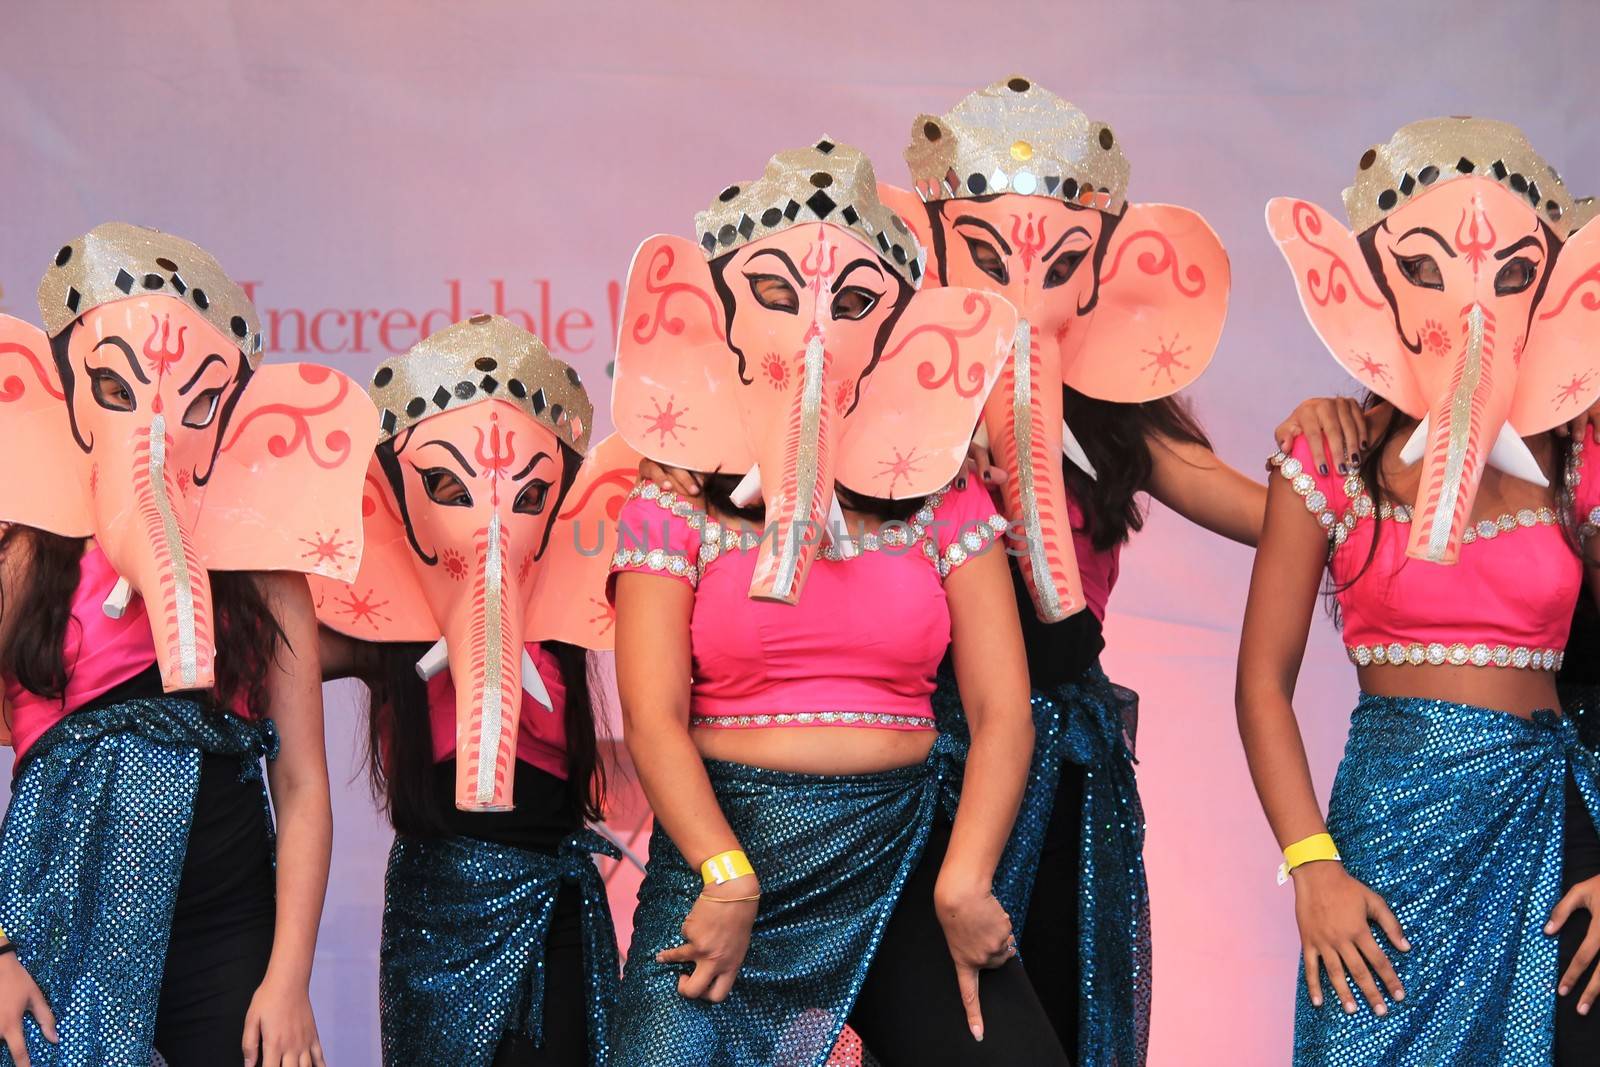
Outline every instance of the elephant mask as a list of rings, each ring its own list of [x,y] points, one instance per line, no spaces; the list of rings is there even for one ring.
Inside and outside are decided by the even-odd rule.
[[[210,255],[184,239],[141,227],[111,222],[60,248],[38,291],[44,329],[0,315],[0,424],[14,460],[0,468],[0,518],[60,535],[94,538],[121,579],[104,607],[118,617],[135,593],[145,600],[164,690],[210,689],[215,683],[215,617],[209,571],[299,571],[348,581],[355,574],[362,543],[357,497],[377,418],[365,394],[346,376],[312,363],[260,365],[261,337],[256,314],[243,290],[228,278]]]
[[[959,472],[979,414],[1010,348],[1016,314],[1002,296],[961,287],[919,292],[921,265],[918,246],[905,222],[880,203],[870,161],[855,149],[826,140],[773,157],[761,179],[727,188],[696,221],[699,243],[672,236],[652,236],[639,248],[627,277],[612,412],[619,433],[639,452],[661,463],[703,472],[736,472],[759,484],[768,526],[758,548],[750,596],[795,604],[824,530],[836,525],[835,484],[871,498],[904,499],[933,493]]]
[[[1162,398],[1193,382],[1212,359],[1226,313],[1230,282],[1229,260],[1217,237],[1200,215],[1183,207],[1125,202],[1129,166],[1110,128],[1025,77],[1013,76],[969,95],[945,116],[922,115],[915,121],[906,155],[916,192],[882,187],[883,200],[913,223],[918,239],[930,250],[927,284],[968,286],[1004,295],[1020,312],[1014,352],[985,408],[983,422],[997,462],[1009,473],[1003,489],[1007,518],[1027,537],[1021,570],[1040,620],[1056,622],[1086,607],[1075,559],[1062,460],[1063,452],[1092,476],[1094,472],[1063,416],[1063,385],[1102,400],[1132,403]]]
[[[1413,122],[1361,157],[1355,184],[1343,194],[1352,229],[1309,202],[1280,197],[1267,204],[1267,225],[1291,267],[1307,317],[1334,357],[1360,382],[1421,422],[1400,455],[1408,462],[1423,461],[1407,555],[1441,564],[1455,563],[1485,464],[1540,485],[1548,482],[1522,438],[1550,429],[1585,411],[1600,392],[1600,359],[1594,343],[1600,303],[1600,228],[1579,228],[1590,206],[1572,198],[1554,169],[1535,153],[1520,131],[1504,122],[1458,117]]]
[[[433,646],[417,667],[424,679],[448,666],[457,692],[457,806],[463,810],[492,811],[511,809],[516,745],[524,690],[549,709],[551,701],[525,649],[527,642],[557,640],[593,649],[609,648],[613,620],[603,592],[610,558],[602,544],[636,478],[638,458],[614,437],[588,450],[593,407],[575,371],[550,355],[539,338],[503,318],[483,315],[450,326],[377,368],[371,389],[382,431],[362,490],[353,490],[365,520],[366,553],[352,585],[313,581],[319,620],[333,630],[370,642],[430,642]]]

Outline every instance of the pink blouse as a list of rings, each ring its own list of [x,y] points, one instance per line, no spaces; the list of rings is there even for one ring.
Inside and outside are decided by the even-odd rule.
[[[65,632],[64,655],[68,680],[63,700],[47,699],[22,688],[13,677],[4,680],[12,744],[18,762],[37,739],[70,713],[142,673],[156,663],[153,637],[143,599],[134,595],[120,619],[109,618],[101,607],[119,578],[100,548],[93,544],[80,559],[81,577],[71,605],[71,618]]]
[[[563,780],[567,779],[565,723],[566,690],[559,662],[554,654],[541,644],[529,643],[526,647],[551,698],[553,708],[547,709],[524,691],[519,719],[516,758]],[[438,763],[453,758],[456,748],[456,694],[450,673],[447,669],[429,680],[427,688],[434,760]]]
[[[1355,664],[1466,665],[1555,670],[1560,667],[1573,609],[1582,586],[1583,566],[1554,508],[1528,508],[1478,522],[1466,531],[1459,561],[1450,567],[1410,558],[1405,553],[1411,507],[1374,501],[1358,475],[1319,475],[1305,438],[1298,438],[1288,455],[1277,453],[1269,462],[1294,488],[1330,535],[1329,572],[1337,585],[1354,582],[1339,595],[1347,653]],[[1600,525],[1600,453],[1575,441],[1566,480],[1584,540]],[[1375,525],[1380,531],[1376,553],[1368,565]]]
[[[690,635],[692,654],[691,723],[696,726],[746,727],[836,725],[900,729],[933,729],[931,700],[936,671],[950,643],[951,623],[942,581],[974,554],[1003,547],[996,542],[1007,526],[975,480],[964,489],[948,488],[931,496],[911,520],[860,538],[858,555],[845,559],[831,543],[821,547],[798,605],[753,600],[747,595],[755,564],[757,532],[725,526],[652,483],[637,487],[621,511],[613,572],[650,573],[696,589]]]
[[[1087,530],[1083,510],[1069,492],[1068,507],[1077,564],[1087,607],[1099,621],[1104,622],[1107,605],[1120,571],[1120,543],[1103,552],[1095,548]]]

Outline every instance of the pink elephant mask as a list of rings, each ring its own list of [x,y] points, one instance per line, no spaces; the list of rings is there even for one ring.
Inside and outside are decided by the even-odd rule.
[[[856,150],[825,139],[814,146],[775,155],[760,180],[726,189],[696,221],[700,245],[674,236],[652,236],[637,251],[625,291],[612,411],[617,430],[637,451],[661,463],[697,471],[738,473],[759,484],[769,528],[759,547],[750,595],[757,598],[796,603],[823,531],[836,525],[835,483],[864,496],[899,500],[935,492],[959,472],[981,408],[1010,349],[1017,316],[998,295],[965,288],[917,291],[922,269],[917,245],[905,222],[879,202],[871,163]]]
[[[1015,350],[984,410],[984,426],[997,463],[1009,472],[1004,487],[1007,516],[1026,536],[1028,551],[1019,561],[1040,620],[1056,622],[1086,607],[1074,553],[1061,459],[1063,452],[1089,474],[1094,473],[1063,416],[1063,384],[1102,400],[1132,403],[1162,398],[1194,382],[1213,356],[1226,313],[1231,275],[1226,253],[1203,217],[1182,207],[1125,202],[1129,166],[1110,128],[1025,77],[1014,76],[971,94],[945,116],[920,115],[906,153],[916,193],[881,186],[882,198],[911,222],[920,241],[931,250],[927,284],[968,286],[1004,295],[1021,313]]]
[[[383,430],[362,489],[352,490],[365,518],[366,553],[352,585],[313,581],[320,621],[329,628],[368,642],[432,642],[418,669],[425,679],[448,665],[457,692],[457,806],[465,810],[507,810],[511,807],[516,745],[524,689],[548,710],[551,701],[525,649],[527,642],[557,640],[594,649],[610,647],[612,620],[604,589],[610,558],[602,544],[636,478],[638,457],[613,437],[588,451],[593,407],[574,370],[550,356],[539,338],[501,317],[481,316],[448,327],[376,369],[371,390]]]
[[[0,468],[0,518],[64,536],[94,538],[121,578],[104,610],[118,617],[135,592],[145,599],[165,690],[207,689],[215,685],[215,618],[208,571],[288,570],[349,580],[362,550],[357,493],[376,430],[376,416],[364,393],[342,374],[311,364],[260,365],[261,337],[255,310],[210,255],[184,239],[144,228],[111,222],[61,248],[38,290],[46,330],[0,315],[0,427],[15,460]]]
[[[1360,382],[1421,422],[1400,456],[1424,464],[1406,552],[1415,559],[1454,564],[1486,464],[1542,486],[1548,482],[1522,438],[1550,429],[1585,411],[1600,392],[1600,352],[1595,343],[1600,289],[1600,228],[1579,226],[1589,212],[1514,126],[1484,119],[1444,118],[1414,122],[1362,156],[1355,184],[1343,194],[1354,233],[1309,202],[1279,197],[1267,205],[1267,224],[1292,269],[1308,319],[1335,358]]]

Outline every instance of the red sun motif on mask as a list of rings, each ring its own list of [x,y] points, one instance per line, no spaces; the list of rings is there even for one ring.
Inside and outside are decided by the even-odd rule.
[[[1559,406],[1579,399],[1587,388],[1593,373],[1587,371],[1580,375],[1574,375],[1567,384],[1558,388],[1555,395],[1555,404]]]
[[[186,326],[180,326],[175,339],[170,336],[170,319],[164,315],[151,322],[151,332],[142,347],[143,356],[150,370],[158,375],[163,374],[173,365],[182,360],[184,355]],[[160,337],[160,345],[156,343],[158,333]]]
[[[598,625],[598,633],[603,634],[608,632],[614,628],[616,617],[615,607],[599,598],[590,597],[590,605],[597,611],[587,619],[590,625]]]
[[[687,408],[675,408],[675,398],[670,395],[664,409],[657,398],[650,398],[655,413],[639,416],[646,422],[645,433],[657,433],[660,439],[659,444],[665,445],[667,437],[671,436],[674,442],[682,443],[678,433],[679,429],[691,431],[697,429],[683,421],[687,413]]]
[[[835,404],[836,410],[842,414],[848,410],[855,398],[856,383],[849,381],[843,381],[836,387]]]
[[[890,479],[888,492],[892,497],[901,479],[909,479],[912,474],[920,471],[923,457],[917,455],[915,446],[903,453],[897,448],[893,448],[894,459],[879,462],[881,469],[878,476],[887,475]]]
[[[1519,366],[1525,346],[1526,336],[1518,338],[1513,346],[1512,354],[1514,365]]]
[[[1178,358],[1191,350],[1192,345],[1177,346],[1178,338],[1176,333],[1171,340],[1164,340],[1158,335],[1156,348],[1150,349],[1142,349],[1143,354],[1150,356],[1151,360],[1142,366],[1141,370],[1152,370],[1151,385],[1155,384],[1162,372],[1166,373],[1171,384],[1176,382],[1174,368],[1187,369],[1190,365]]]
[[[382,607],[387,606],[388,601],[376,599],[376,593],[370,590],[359,594],[353,591],[346,597],[336,597],[336,606],[354,623],[369,624],[377,620],[390,621],[389,617],[380,611]]]
[[[531,573],[534,561],[534,554],[531,549],[524,553],[518,568],[518,577],[519,583],[526,583]]]
[[[440,555],[440,562],[446,574],[452,579],[459,582],[467,578],[469,569],[465,556],[458,550],[454,548],[445,548]]]
[[[1387,384],[1392,382],[1391,375],[1382,362],[1375,359],[1368,354],[1363,354],[1356,357],[1358,369],[1372,381]]]
[[[1421,346],[1436,357],[1442,358],[1449,355],[1453,346],[1449,333],[1445,326],[1432,318],[1425,322],[1419,337]]]
[[[307,548],[301,553],[303,558],[309,560],[316,566],[320,566],[341,561],[346,558],[348,549],[354,544],[353,540],[339,538],[339,532],[336,528],[331,534],[325,536],[317,532],[310,538],[299,539]]]
[[[768,383],[776,390],[780,390],[787,384],[789,372],[787,364],[776,352],[768,352],[762,363],[762,371]]]

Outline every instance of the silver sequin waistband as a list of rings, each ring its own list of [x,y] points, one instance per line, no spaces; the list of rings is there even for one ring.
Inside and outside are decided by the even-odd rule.
[[[1413,642],[1409,643],[1392,642],[1367,645],[1347,645],[1347,653],[1351,661],[1360,666],[1376,664],[1405,665],[1470,665],[1480,667],[1511,667],[1523,669],[1552,671],[1560,669],[1563,659],[1563,651],[1554,649],[1542,649],[1502,644],[1428,643]]]
[[[690,718],[690,726],[715,728],[813,725],[878,726],[935,729],[933,715],[913,715],[860,712],[824,711],[819,712],[781,713],[739,715],[695,715]]]

